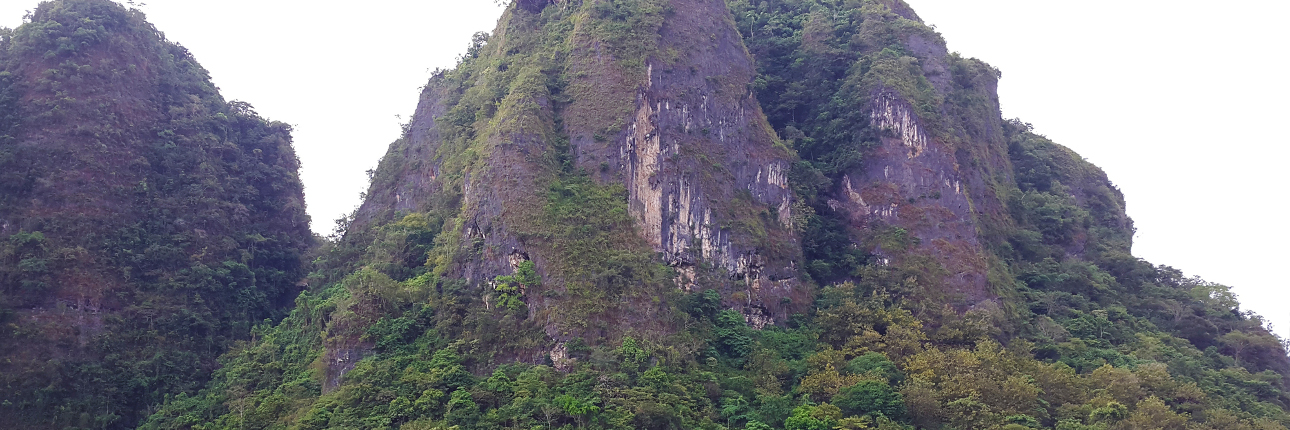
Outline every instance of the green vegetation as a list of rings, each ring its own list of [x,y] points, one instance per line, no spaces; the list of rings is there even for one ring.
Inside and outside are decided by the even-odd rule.
[[[498,292],[497,305],[517,312],[524,305],[523,298],[524,290],[540,286],[540,276],[536,273],[534,263],[530,261],[524,261],[518,265],[515,275],[498,276],[494,280],[495,285],[494,289]]]
[[[0,225],[0,391],[0,413],[10,426],[26,428],[132,428],[169,394],[197,391],[217,365],[216,357],[239,339],[249,339],[253,325],[283,315],[282,305],[291,301],[305,272],[301,259],[311,239],[288,125],[261,119],[248,104],[223,100],[187,50],[168,42],[138,13],[106,0],[43,2],[27,22],[0,39]]]
[[[407,136],[394,143],[373,174],[370,196],[400,187],[404,175],[420,166],[418,157],[439,157],[442,176],[429,186],[436,189],[431,201],[411,212],[379,214],[371,220],[387,224],[374,228],[344,226],[345,237],[324,258],[322,282],[333,282],[366,265],[400,281],[427,271],[445,277],[501,247],[481,234],[469,235],[483,217],[502,224],[544,260],[531,262],[535,274],[544,275],[541,283],[520,282],[522,288],[505,279],[494,279],[494,297],[483,298],[491,307],[496,298],[507,302],[501,305],[566,336],[578,336],[581,331],[608,331],[622,316],[659,307],[653,300],[673,290],[670,271],[656,260],[647,243],[637,233],[627,208],[626,191],[621,185],[600,183],[574,164],[569,135],[575,123],[595,122],[596,129],[624,121],[632,103],[616,103],[613,109],[592,109],[593,121],[583,117],[578,103],[589,101],[586,74],[574,73],[573,54],[589,38],[612,38],[611,52],[635,56],[650,47],[634,33],[656,33],[661,11],[654,1],[615,1],[577,7],[550,7],[536,14],[512,8],[502,18],[494,34],[478,33],[455,69],[435,74],[422,97],[438,97],[448,112],[435,119],[440,141],[431,149]],[[442,226],[418,231],[421,239],[435,238],[426,255],[404,252],[405,239],[387,230],[399,217],[422,217]],[[496,201],[469,201],[468,189],[504,200],[505,208]],[[611,60],[598,66],[627,70],[632,65]],[[490,178],[523,176],[522,185]],[[514,300],[521,289],[524,306]]]
[[[803,251],[807,260],[806,271],[815,282],[824,283],[856,278],[870,257],[853,245],[854,234],[827,203],[826,193],[847,173],[862,166],[865,152],[877,145],[879,131],[869,126],[873,92],[892,89],[913,102],[925,126],[939,129],[939,98],[905,46],[902,37],[916,33],[938,41],[940,36],[920,24],[898,16],[877,2],[822,2],[811,0],[752,1],[734,0],[728,3],[750,51],[756,59],[758,75],[752,86],[770,123],[800,156],[789,177],[801,203]]]
[[[681,302],[691,329],[679,336],[700,342],[682,352],[676,339],[656,346],[626,337],[615,347],[569,347],[577,363],[561,372],[552,368],[560,363],[510,363],[482,373],[471,373],[470,338],[453,336],[453,302],[482,306],[467,290],[456,290],[412,304],[373,324],[367,335],[377,338],[375,355],[360,362],[337,389],[323,393],[316,381],[321,347],[318,309],[326,310],[328,301],[302,296],[296,311],[282,325],[267,330],[255,346],[230,355],[214,386],[199,396],[177,398],[143,428],[446,428],[826,428],[1136,428],[1134,422],[1175,423],[1180,428],[1279,428],[1287,422],[1278,373],[1251,373],[1215,351],[1200,352],[1185,341],[1160,332],[1144,331],[1115,345],[1103,342],[1114,334],[1080,329],[1077,320],[1063,322],[1072,331],[1051,349],[1019,338],[1006,347],[991,339],[989,322],[978,320],[932,331],[888,295],[845,284],[823,290],[814,318],[794,328],[750,329],[738,312],[722,309],[714,290],[689,295]]]
[[[312,273],[300,262],[308,237],[287,125],[262,120],[244,103],[222,101],[190,55],[165,41],[135,13],[101,0],[66,0],[42,5],[31,23],[0,37],[0,204],[0,346],[37,345],[0,351],[0,413],[31,428],[255,429],[832,429],[1283,430],[1290,424],[1286,350],[1255,315],[1242,311],[1228,288],[1139,260],[1128,253],[1132,232],[1122,197],[1100,170],[1017,121],[1001,121],[988,93],[999,72],[978,61],[947,55],[950,79],[938,91],[913,55],[910,38],[941,44],[933,30],[893,12],[899,1],[732,0],[727,3],[759,71],[751,86],[771,124],[797,154],[789,177],[804,260],[798,268],[815,294],[803,312],[772,325],[729,305],[749,298],[743,291],[722,295],[735,280],[701,272],[683,286],[640,235],[623,186],[604,178],[611,166],[579,170],[571,139],[605,144],[625,126],[647,59],[682,61],[657,38],[682,2],[615,0],[512,4],[493,33],[477,33],[455,69],[437,72],[421,96],[443,114],[414,120],[372,173],[366,206],[338,224],[338,236],[312,250]],[[930,134],[959,146],[958,160],[996,194],[1000,208],[978,220],[996,296],[965,309],[934,289],[947,270],[923,252],[912,230],[875,224],[865,245],[827,201],[844,175],[862,166],[880,136],[868,117],[877,90],[892,92],[908,103]],[[741,189],[718,207],[727,229],[767,250],[784,241],[774,216]],[[155,112],[108,102],[107,85],[135,85],[161,107]],[[899,266],[870,254],[870,245],[908,254]],[[156,75],[135,76],[132,55],[145,55]],[[18,203],[44,197],[63,210],[40,212]],[[31,324],[33,306],[59,318]],[[1000,153],[971,144],[992,135]],[[435,121],[434,139],[418,137],[428,119]],[[56,176],[83,171],[91,184]],[[403,196],[417,194],[416,205],[398,206]]]
[[[551,272],[561,273],[565,287],[561,290],[547,290],[549,295],[562,300],[559,309],[549,309],[545,312],[560,312],[564,330],[576,332],[592,328],[603,330],[624,316],[634,313],[630,306],[657,306],[649,301],[667,293],[671,286],[667,279],[669,270],[657,261],[636,231],[626,206],[626,193],[620,185],[599,185],[583,175],[574,174],[553,182],[548,189],[546,204],[540,219],[533,223],[536,231],[521,233],[532,243],[555,250]]]
[[[528,245],[554,250],[548,260],[515,262],[515,274],[493,278],[489,289],[454,279],[450,264],[476,258],[458,243],[464,222],[455,203],[437,203],[366,230],[350,231],[317,266],[320,294],[304,294],[287,320],[256,329],[261,338],[228,354],[213,384],[196,395],[174,397],[143,428],[438,428],[969,429],[1283,429],[1288,424],[1285,350],[1254,315],[1242,313],[1226,288],[1135,259],[1127,252],[1132,229],[1123,212],[1123,199],[1099,170],[1015,121],[1000,124],[1015,181],[997,186],[1007,212],[986,227],[1004,298],[963,312],[927,299],[926,279],[936,264],[912,257],[907,267],[889,267],[856,247],[844,221],[830,210],[825,195],[844,172],[859,165],[878,137],[867,120],[871,91],[881,85],[910,100],[931,131],[946,139],[970,140],[987,127],[978,91],[998,72],[981,63],[949,56],[957,77],[948,96],[935,92],[903,45],[910,35],[940,41],[930,30],[874,1],[784,1],[730,4],[760,68],[754,88],[772,123],[801,157],[792,171],[809,277],[822,286],[809,310],[780,325],[754,329],[742,312],[725,308],[718,282],[701,277],[692,292],[669,291],[669,274],[638,241],[621,186],[600,184],[574,166],[560,117],[613,129],[615,118],[588,117],[566,110],[584,96],[556,60],[574,49],[562,44],[586,11],[550,5],[536,17],[509,11],[496,34],[438,80],[455,89],[445,121],[453,127],[440,150],[451,196],[465,180],[454,168],[479,174],[491,168],[484,160],[509,148],[488,139],[518,121],[531,121],[545,145],[525,160],[547,166],[535,200],[517,200],[516,230]],[[903,228],[877,229],[873,239],[885,249],[912,250],[919,240]],[[594,14],[632,23],[638,2],[600,2]],[[398,180],[384,164],[407,161],[388,155],[375,176],[373,190]],[[338,358],[348,351],[366,351],[347,374]],[[554,100],[552,113],[524,105],[522,100]],[[732,224],[758,238],[758,224]]]

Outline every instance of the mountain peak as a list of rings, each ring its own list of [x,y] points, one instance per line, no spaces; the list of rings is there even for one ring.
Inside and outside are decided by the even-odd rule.
[[[300,258],[311,239],[288,125],[261,119],[246,103],[225,103],[188,50],[169,42],[138,13],[106,0],[64,0],[41,3],[29,22],[15,29],[0,50],[0,118],[8,118],[0,132],[0,315],[9,328],[0,334],[0,342],[24,347],[4,349],[2,411],[26,428],[47,428],[71,426],[122,427],[135,426],[148,406],[161,401],[165,393],[182,392],[204,382],[215,365],[216,355],[237,340],[249,338],[251,325],[279,313],[278,306],[291,300],[304,273]]]
[[[1256,316],[1241,312],[1229,289],[1134,257],[1124,198],[1103,172],[1072,151],[999,114],[998,69],[947,51],[944,39],[900,0],[518,0],[509,4],[492,33],[477,33],[454,68],[436,73],[422,90],[415,114],[374,171],[362,205],[339,226],[340,237],[311,247],[288,126],[262,119],[246,103],[224,102],[190,54],[160,37],[139,15],[104,0],[50,2],[0,50],[0,287],[0,343],[30,347],[4,349],[0,410],[28,428],[448,428],[961,429],[1283,428],[1290,423],[1286,350]]]

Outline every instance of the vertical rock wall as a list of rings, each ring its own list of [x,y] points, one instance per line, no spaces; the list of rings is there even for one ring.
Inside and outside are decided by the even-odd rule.
[[[553,72],[569,76],[566,105],[553,104],[546,92],[504,94],[486,136],[474,137],[469,149],[448,145],[441,124],[454,106],[477,89],[437,78],[427,87],[406,136],[393,144],[376,172],[372,186],[350,229],[357,233],[395,219],[398,214],[436,207],[460,207],[456,243],[461,252],[450,273],[481,283],[511,272],[510,255],[532,257],[545,278],[557,284],[564,274],[548,270],[550,256],[520,238],[516,223],[543,208],[544,186],[555,174],[549,161],[559,135],[568,136],[573,163],[603,184],[621,184],[627,192],[627,205],[639,233],[660,256],[682,274],[677,280],[683,288],[693,287],[699,278],[709,279],[728,292],[741,292],[729,304],[743,306],[749,313],[787,317],[782,299],[791,296],[799,303],[808,303],[796,278],[800,249],[791,225],[792,194],[786,176],[794,155],[779,143],[748,88],[755,71],[724,3],[719,0],[670,0],[665,5],[642,63],[631,65],[634,58],[615,58],[612,43],[598,27],[594,0],[577,4],[533,2],[507,12],[478,60],[507,65],[472,76],[476,88],[510,73],[505,69],[536,61],[518,47],[545,37],[565,37],[570,53],[540,67],[549,87]],[[540,34],[544,26],[559,18],[575,23],[569,36]],[[460,156],[466,150],[479,155],[474,163],[447,166],[445,160]]]
[[[927,276],[928,298],[946,301],[962,308],[995,298],[998,286],[991,286],[991,247],[1005,240],[999,233],[1013,223],[1003,203],[1009,190],[1015,189],[1000,117],[996,89],[997,71],[978,61],[949,54],[942,39],[922,25],[917,16],[901,1],[883,2],[894,15],[867,15],[865,20],[906,20],[896,40],[904,54],[898,64],[913,65],[905,68],[872,69],[866,79],[871,82],[869,126],[877,131],[878,145],[867,153],[862,167],[850,170],[835,187],[829,206],[845,214],[854,228],[878,235],[882,229],[900,228],[914,239],[908,250],[883,249],[879,244],[870,249],[885,263],[900,265],[914,257],[935,262],[917,269]],[[872,239],[858,238],[860,242],[874,243]]]
[[[909,253],[930,256],[941,265],[945,292],[952,300],[974,303],[989,297],[986,275],[988,269],[969,190],[956,158],[954,147],[928,136],[907,102],[891,92],[878,92],[873,98],[872,125],[881,130],[880,145],[868,153],[863,167],[846,174],[829,206],[848,214],[852,223],[861,228],[871,228],[874,224],[900,227],[918,240]],[[886,258],[905,256],[902,250],[883,249],[879,246],[871,251]]]
[[[788,186],[786,173],[794,156],[777,141],[748,86],[756,72],[724,3],[718,0],[674,0],[668,3],[672,11],[660,28],[657,52],[649,58],[644,80],[636,90],[636,110],[613,146],[579,148],[579,161],[589,170],[604,162],[629,189],[629,207],[643,235],[664,259],[683,273],[682,286],[691,285],[695,266],[708,266],[744,283],[744,302],[749,312],[765,312],[785,316],[780,299],[798,294],[795,265],[800,259],[797,240],[791,225],[792,193]]]

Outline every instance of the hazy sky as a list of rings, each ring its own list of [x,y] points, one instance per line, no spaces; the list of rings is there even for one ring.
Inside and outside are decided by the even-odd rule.
[[[1005,117],[1019,117],[1050,138],[1073,149],[1104,169],[1125,195],[1137,228],[1135,255],[1234,287],[1245,308],[1256,310],[1274,323],[1278,334],[1290,336],[1290,284],[1279,270],[1289,257],[1284,174],[1290,161],[1290,137],[1282,127],[1290,116],[1290,83],[1287,79],[1290,1],[1230,0],[1221,3],[1153,0],[907,0],[924,19],[945,35],[951,50],[982,59],[1004,71],[1000,92]],[[315,231],[330,233],[333,220],[354,209],[367,185],[366,175],[399,132],[400,115],[409,116],[431,69],[451,67],[474,31],[491,31],[500,10],[491,0],[370,1],[325,3],[272,0],[153,0],[140,7],[167,37],[188,47],[208,70],[226,98],[250,102],[266,117],[295,125],[295,140]],[[16,26],[35,0],[0,0],[0,26]]]
[[[926,22],[937,27],[953,51],[981,59],[1001,69],[1000,96],[1004,117],[1018,117],[1033,124],[1037,132],[1073,149],[1104,170],[1126,196],[1128,213],[1136,223],[1134,255],[1234,287],[1244,308],[1254,310],[1269,319],[1280,336],[1290,335],[1290,283],[1280,269],[1289,263],[1290,230],[1287,226],[1286,173],[1290,168],[1290,135],[1283,127],[1290,122],[1290,81],[1286,81],[1290,40],[1290,1],[1230,0],[1221,2],[1122,0],[1047,1],[1025,0],[907,0]]]

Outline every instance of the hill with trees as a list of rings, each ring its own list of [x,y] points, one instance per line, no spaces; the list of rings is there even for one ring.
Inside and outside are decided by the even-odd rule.
[[[191,391],[203,386],[219,363],[215,359],[237,341],[250,339],[253,327],[269,318],[280,318],[297,294],[306,271],[302,258],[312,243],[289,125],[260,118],[248,103],[225,101],[187,49],[166,40],[140,13],[106,0],[72,0],[41,3],[23,26],[0,33],[0,416],[13,428],[126,428],[135,426],[170,394]]]
[[[5,37],[3,174],[5,343],[36,342],[62,371],[24,355],[5,368],[5,412],[46,428],[243,429],[944,429],[1169,430],[1284,429],[1290,424],[1286,346],[1225,287],[1135,258],[1124,197],[1100,169],[1016,119],[1002,119],[996,88],[1001,71],[955,52],[901,0],[520,0],[510,3],[492,33],[477,33],[455,67],[434,73],[411,120],[374,170],[362,205],[300,263],[308,243],[286,128],[257,118],[245,105],[221,101],[193,60],[131,12],[102,0],[62,0],[44,4],[30,22]],[[55,332],[48,315],[82,315],[92,308],[70,305],[78,268],[115,283],[101,331]]]

